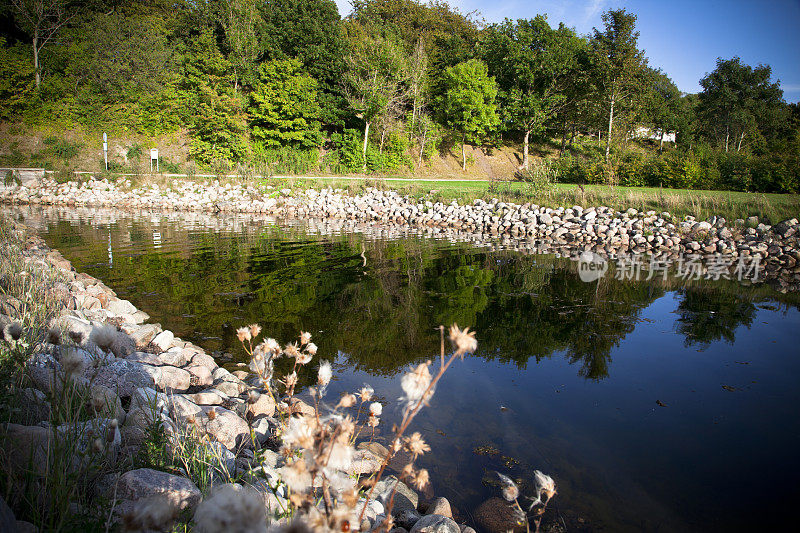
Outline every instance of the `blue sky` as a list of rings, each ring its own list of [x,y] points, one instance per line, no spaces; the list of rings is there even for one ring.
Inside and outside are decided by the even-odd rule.
[[[660,68],[668,74],[683,92],[700,92],[699,79],[715,68],[717,57],[730,58],[738,55],[746,63],[754,66],[760,63],[772,66],[773,78],[781,81],[785,99],[790,102],[800,102],[800,0],[534,0],[449,0],[450,4],[463,12],[478,10],[489,24],[507,18],[531,18],[537,14],[546,13],[552,26],[562,21],[582,34],[590,33],[593,27],[602,27],[600,16],[605,9],[622,7],[638,16],[637,27],[640,32],[639,46],[645,50],[651,66]],[[335,0],[343,17],[350,11],[350,0]]]

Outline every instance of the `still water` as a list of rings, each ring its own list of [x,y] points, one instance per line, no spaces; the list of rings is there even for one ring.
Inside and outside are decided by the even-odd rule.
[[[234,328],[258,321],[268,335],[289,343],[301,329],[312,332],[322,358],[334,359],[337,377],[330,395],[371,383],[380,397],[392,402],[401,395],[398,378],[405,368],[439,354],[436,326],[455,322],[478,331],[479,352],[454,365],[444,377],[431,406],[414,421],[434,450],[420,461],[432,474],[434,493],[449,498],[460,518],[471,523],[475,508],[498,491],[491,483],[494,470],[531,483],[534,468],[554,477],[559,491],[547,516],[574,531],[709,531],[780,530],[793,521],[794,505],[800,495],[800,297],[772,292],[768,287],[743,287],[733,282],[617,281],[611,272],[595,284],[580,281],[574,262],[554,257],[488,249],[365,226],[341,229],[321,223],[291,223],[228,217],[129,215],[115,211],[62,210],[14,210],[16,216],[39,228],[44,238],[82,271],[97,277],[177,335],[215,353],[232,369],[242,358]],[[389,427],[399,412],[385,407],[384,423]]]

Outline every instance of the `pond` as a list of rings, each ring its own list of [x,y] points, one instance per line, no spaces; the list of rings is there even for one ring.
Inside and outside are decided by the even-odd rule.
[[[435,494],[448,497],[460,519],[473,523],[475,508],[497,493],[495,470],[523,480],[523,493],[531,494],[532,470],[540,469],[556,480],[558,493],[547,516],[574,531],[721,531],[780,528],[792,522],[800,472],[800,335],[799,296],[725,280],[616,279],[612,271],[591,284],[581,280],[575,263],[567,259],[432,239],[390,228],[221,216],[132,214],[84,209],[20,209],[12,212],[39,230],[79,270],[98,278],[177,335],[215,353],[231,369],[244,358],[234,334],[237,327],[256,322],[282,343],[294,340],[301,329],[312,332],[321,357],[335,360],[334,396],[368,383],[393,406],[400,395],[399,376],[411,365],[439,355],[438,325],[456,323],[478,331],[479,351],[448,370],[430,406],[413,423],[433,448],[419,463],[430,470]],[[385,408],[384,433],[398,415],[397,409]]]

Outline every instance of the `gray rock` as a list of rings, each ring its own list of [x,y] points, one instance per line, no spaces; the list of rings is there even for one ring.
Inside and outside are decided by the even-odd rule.
[[[428,507],[426,514],[431,515],[441,515],[452,519],[452,513],[451,506],[449,502],[446,498],[442,497],[437,497],[431,501]]]
[[[17,522],[13,513],[1,495],[0,497],[0,531],[11,533],[18,533]]]
[[[410,531],[410,533],[461,533],[460,529],[457,523],[451,518],[445,516],[434,514],[429,514],[419,519],[414,525]]]
[[[167,392],[184,392],[190,388],[192,379],[191,380],[192,375],[186,370],[167,365],[159,367],[160,372],[160,378],[157,383],[160,388]]]
[[[111,299],[105,307],[109,311],[116,315],[131,314],[136,313],[137,309],[130,301],[122,299]]]
[[[156,382],[153,376],[148,371],[159,367],[151,367],[144,365],[121,359],[117,359],[109,364],[94,370],[87,371],[86,377],[91,380],[92,378],[96,384],[105,386],[114,391],[122,398],[130,397],[137,388],[153,388]]]
[[[398,480],[395,476],[390,476],[376,483],[374,490],[374,496],[386,506],[392,493],[396,489],[392,513],[394,516],[398,516],[404,511],[409,510],[416,511],[419,501],[419,495],[402,482]]]
[[[181,509],[194,507],[201,500],[202,494],[192,481],[186,478],[159,471],[144,468],[126,472],[120,476],[117,488],[117,497],[128,502],[135,502],[141,499],[153,496],[163,497],[173,505]]]
[[[130,335],[134,341],[137,348],[144,348],[158,335],[160,328],[153,324],[146,324]]]

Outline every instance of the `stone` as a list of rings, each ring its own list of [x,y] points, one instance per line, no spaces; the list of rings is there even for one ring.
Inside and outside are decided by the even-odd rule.
[[[453,518],[451,507],[449,502],[446,498],[442,497],[437,497],[431,501],[428,507],[426,514],[431,515],[441,515],[449,518]]]
[[[13,512],[7,504],[2,496],[0,496],[0,531],[11,533],[16,533],[19,531],[17,527],[17,522]]]
[[[146,468],[127,471],[120,476],[117,488],[117,497],[126,502],[134,502],[147,497],[156,496],[162,497],[180,509],[192,508],[201,501],[202,494],[192,481],[184,477]]]
[[[498,497],[492,497],[481,504],[476,510],[474,515],[477,524],[486,531],[490,533],[505,533],[509,531],[522,532],[526,531],[525,525],[519,523],[518,512],[510,503]]]
[[[402,482],[398,480],[395,476],[389,476],[376,483],[374,489],[374,496],[386,506],[392,493],[396,486],[392,515],[398,516],[404,511],[409,510],[416,511],[419,501],[419,495]]]
[[[145,352],[138,352],[136,351],[125,357],[127,360],[139,363],[141,363],[153,366],[160,366],[164,363],[159,359],[159,357],[153,354]]]
[[[249,403],[247,410],[255,417],[262,416],[272,417],[274,415],[276,406],[273,398],[267,393],[261,393],[257,401],[253,403]]]
[[[185,397],[194,403],[200,405],[222,405],[229,397],[213,389],[209,389],[198,393],[185,395]]]
[[[187,370],[167,365],[159,367],[160,372],[160,379],[157,383],[160,388],[167,392],[185,392],[191,386],[192,376]]]
[[[231,411],[220,407],[202,407],[206,417],[202,421],[201,425],[204,430],[217,441],[230,450],[234,450],[240,442],[246,442],[249,438],[250,432],[249,427],[244,420]],[[216,414],[212,419],[207,415],[212,408]]]
[[[365,449],[356,450],[353,455],[350,468],[346,471],[351,475],[357,475],[370,474],[378,471],[382,464],[382,460],[371,452]]]
[[[200,364],[194,364],[194,362],[191,364],[183,368],[191,375],[191,380],[193,385],[204,386],[208,386],[213,384],[212,372],[208,367]]]
[[[430,514],[420,518],[414,525],[410,531],[410,533],[461,533],[459,526],[452,518],[436,514]]]
[[[9,467],[20,473],[32,467],[35,474],[45,474],[51,434],[51,429],[39,426],[27,426],[10,423],[0,427],[0,440],[3,444],[3,459]]]
[[[109,311],[116,315],[131,314],[136,313],[137,309],[130,301],[122,299],[110,299],[105,307]]]
[[[173,332],[166,330],[160,333],[154,337],[151,343],[161,349],[161,351],[167,351],[171,347],[173,342],[175,338]]]
[[[126,414],[123,408],[119,397],[112,389],[100,384],[91,384],[91,400],[94,411],[98,415],[117,419],[120,426],[124,422]]]
[[[93,370],[89,370],[85,375],[96,384],[105,386],[117,393],[120,398],[125,398],[130,397],[137,388],[153,388],[157,382],[148,371],[159,367],[151,367],[122,359],[117,359],[108,364]]]
[[[161,353],[157,356],[162,363],[163,364],[179,367],[184,367],[190,359],[187,356],[186,351],[182,349],[173,347],[166,351]]]
[[[158,335],[160,328],[152,324],[146,324],[130,335],[134,341],[137,348],[144,348]]]

